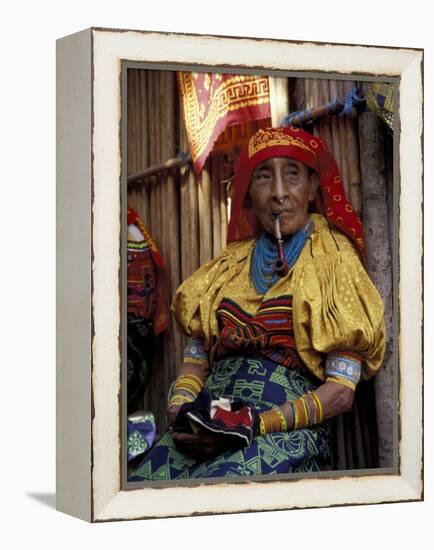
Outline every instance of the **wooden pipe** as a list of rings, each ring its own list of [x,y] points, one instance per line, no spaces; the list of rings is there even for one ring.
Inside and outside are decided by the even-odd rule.
[[[279,258],[273,263],[273,270],[277,273],[279,277],[283,277],[287,275],[289,271],[289,267],[287,263],[284,255],[283,246],[283,240],[281,235],[280,226],[280,217],[278,213],[274,218],[275,236],[277,244]]]

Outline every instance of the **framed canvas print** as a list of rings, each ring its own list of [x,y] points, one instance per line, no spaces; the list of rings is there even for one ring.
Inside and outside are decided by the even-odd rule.
[[[419,500],[423,498],[422,409],[422,228],[423,50],[130,31],[93,28],[57,41],[57,237],[57,508],[91,522]]]

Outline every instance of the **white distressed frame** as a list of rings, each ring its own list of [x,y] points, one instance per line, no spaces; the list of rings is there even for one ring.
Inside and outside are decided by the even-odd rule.
[[[74,342],[81,361],[79,372],[75,370],[77,360],[64,353],[73,346],[67,321],[60,320],[58,327],[58,508],[89,521],[99,521],[231,512],[419,500],[423,497],[422,356],[422,219],[423,183],[422,179],[423,97],[422,80],[423,52],[419,50],[278,41],[101,29],[91,29],[59,41],[58,103],[59,137],[58,176],[59,199],[58,216],[68,209],[71,220],[75,213],[85,225],[83,234],[73,236],[59,231],[59,246],[81,243],[83,255],[91,265],[82,265],[81,275],[89,274],[89,285],[68,292],[60,285],[59,298],[63,312],[71,308],[85,319],[85,329],[80,340]],[[206,484],[162,488],[148,487],[132,490],[121,490],[120,384],[121,350],[119,341],[121,313],[119,289],[121,213],[120,207],[121,157],[120,131],[121,111],[121,60],[193,65],[250,67],[288,71],[314,71],[400,77],[400,128],[399,151],[400,164],[399,297],[400,304],[399,365],[400,388],[399,399],[400,427],[399,452],[400,463],[399,474],[331,477],[313,477],[283,481]],[[81,157],[88,164],[90,155],[87,139],[91,137],[91,173],[82,175],[88,188],[80,199],[74,191],[74,178],[78,176]],[[71,427],[71,414],[78,409],[86,412]],[[78,158],[63,151],[71,147],[68,136],[72,136]],[[68,268],[58,264],[58,279],[61,283]],[[75,95],[64,90],[79,86]],[[91,350],[86,337],[86,329],[91,337]]]

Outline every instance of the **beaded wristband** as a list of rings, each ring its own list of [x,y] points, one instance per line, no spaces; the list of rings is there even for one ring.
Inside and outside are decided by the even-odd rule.
[[[168,405],[168,409],[169,408],[173,406],[183,405],[184,403],[188,403],[194,401],[194,399],[188,396],[180,394],[174,394],[169,401]]]
[[[291,408],[292,416],[292,429],[295,429],[296,421],[295,413],[295,409],[293,404],[294,403],[290,401],[289,404]]]
[[[181,405],[195,400],[203,387],[203,381],[194,375],[187,374],[189,375],[182,375],[176,380],[172,386],[168,403],[168,407]]]
[[[203,383],[201,379],[194,375],[189,374],[187,375],[181,375],[176,381],[173,389],[175,394],[178,390],[185,390],[189,392],[197,397],[203,387]]]
[[[300,397],[291,403],[294,415],[293,429],[302,429],[322,422],[323,418],[323,407],[320,398],[314,393],[308,393]],[[311,415],[308,404],[308,397],[313,409]]]
[[[278,415],[280,419],[281,426],[281,430],[278,431],[286,432],[288,428],[285,416],[284,415],[280,409],[275,409],[275,410]]]
[[[318,424],[322,422],[323,418],[323,409],[321,401],[319,397],[314,393],[310,393],[311,396],[313,400],[314,404],[316,408],[319,413],[319,418],[318,416],[317,422]]]
[[[305,420],[305,425],[308,426],[309,426],[310,422],[309,412],[307,406],[307,404],[305,400],[305,396],[301,396],[300,399],[302,405],[302,409],[304,414]]]
[[[263,435],[267,433],[279,432],[283,432],[287,431],[287,423],[285,417],[280,409],[276,408],[259,414],[259,427],[260,435]]]

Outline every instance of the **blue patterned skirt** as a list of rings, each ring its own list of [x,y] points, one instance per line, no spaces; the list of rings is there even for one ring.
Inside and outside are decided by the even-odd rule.
[[[181,453],[176,447],[169,431],[165,432],[159,441],[148,453],[129,478],[130,481],[187,479],[261,475],[316,471],[320,470],[329,455],[329,423],[325,422],[320,425],[295,431],[273,433],[255,437],[249,447],[236,450],[229,450],[216,457],[203,462],[197,462]],[[318,386],[311,376],[301,370],[284,367],[272,361],[254,358],[233,357],[223,359],[215,363],[212,371],[206,382],[205,386],[215,398],[222,396],[238,399],[255,408],[257,412],[268,410],[289,400],[293,400]]]

